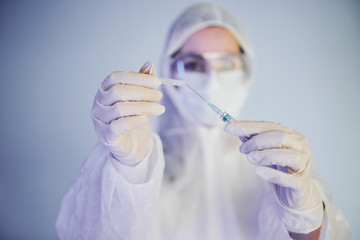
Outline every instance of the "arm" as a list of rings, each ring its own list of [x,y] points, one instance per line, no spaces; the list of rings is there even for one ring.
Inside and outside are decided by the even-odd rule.
[[[270,191],[265,195],[269,196],[263,200],[260,222],[268,234],[273,231],[274,239],[289,239],[290,235],[293,239],[319,239],[323,229],[329,230],[329,226],[323,227],[324,219],[327,215],[323,208],[323,201],[328,206],[327,200],[313,175],[312,166],[312,156],[310,146],[306,137],[295,131],[278,124],[270,122],[255,122],[239,121],[226,124],[225,131],[232,135],[239,136],[243,143],[240,148],[240,152],[248,155],[249,162],[257,166],[255,172],[259,177],[267,181],[270,187]]]
[[[160,100],[163,95],[156,89],[162,83],[155,76],[155,70],[149,62],[141,68],[140,73],[130,72],[113,72],[103,81],[95,97],[91,115],[97,135],[100,142],[90,155],[81,169],[76,180],[73,184],[63,200],[57,222],[57,229],[60,239],[145,239],[150,236],[148,232],[157,202],[163,172],[164,162],[161,144],[159,137],[153,133],[150,121],[151,117],[164,113],[164,107],[156,102]]]
[[[290,231],[290,237],[295,240],[318,240],[320,237],[321,227],[319,227],[319,228],[307,234],[291,233]]]
[[[154,146],[152,150],[141,164],[149,166],[145,173],[145,178],[143,178],[143,165],[138,165],[130,169],[122,164],[111,158],[110,154],[100,142],[93,150],[81,168],[76,179],[63,199],[57,220],[56,227],[59,239],[146,239],[151,237],[150,231],[152,226],[152,220],[157,206],[164,165],[161,142],[158,136],[154,136]],[[139,178],[137,179],[128,180],[124,177],[131,173]],[[137,180],[144,179],[143,183],[131,183],[132,180],[139,181]]]

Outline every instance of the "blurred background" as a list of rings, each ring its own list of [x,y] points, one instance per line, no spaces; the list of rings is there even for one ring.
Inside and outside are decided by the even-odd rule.
[[[168,1],[164,0],[138,1],[113,1],[0,1],[0,162],[0,239],[56,239],[55,224],[61,200],[85,158],[97,141],[89,115],[94,96],[101,81],[114,70],[129,70],[138,71],[146,60],[152,60],[157,66],[168,28],[177,15],[186,7],[198,1]],[[285,0],[267,1],[223,0],[218,3],[238,17],[247,31],[256,52],[256,75],[249,99],[243,113],[243,119],[275,121],[297,130],[309,138],[313,151],[313,163],[327,183],[333,195],[333,201],[342,210],[351,224],[353,239],[360,239],[360,231],[357,227],[360,220],[359,154],[360,114],[360,1],[342,0],[289,1]]]

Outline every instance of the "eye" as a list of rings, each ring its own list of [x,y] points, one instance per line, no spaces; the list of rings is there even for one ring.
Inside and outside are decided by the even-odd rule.
[[[236,64],[235,63],[234,61],[230,60],[223,63],[223,71],[227,71],[235,69]]]
[[[188,62],[184,63],[185,71],[194,72],[202,72],[204,68],[203,66],[204,65],[200,63],[195,61],[190,61],[192,62]]]
[[[243,69],[243,64],[242,60],[239,56],[235,56],[230,58],[229,58],[225,60],[222,64],[222,71],[226,71],[235,70]]]
[[[188,72],[205,72],[206,70],[207,64],[203,57],[197,54],[191,53],[190,53],[178,57],[178,58],[174,64],[175,67],[176,65],[177,72],[182,73],[183,71]]]

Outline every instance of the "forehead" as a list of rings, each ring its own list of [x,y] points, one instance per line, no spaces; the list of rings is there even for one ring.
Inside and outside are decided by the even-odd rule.
[[[240,45],[234,36],[227,30],[221,27],[207,27],[196,32],[186,41],[181,49],[181,54],[192,53],[197,53],[216,52],[235,53],[239,53],[240,49]]]

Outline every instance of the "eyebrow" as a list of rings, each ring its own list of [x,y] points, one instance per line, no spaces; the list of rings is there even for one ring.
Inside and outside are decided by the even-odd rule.
[[[170,57],[172,58],[176,58],[180,53],[182,49],[181,47],[180,49],[173,53],[173,55],[172,53]]]
[[[169,56],[173,59],[176,58],[180,53],[182,49],[181,47],[180,49],[179,49]],[[243,48],[239,45],[239,51],[241,54],[245,54],[245,52]]]

